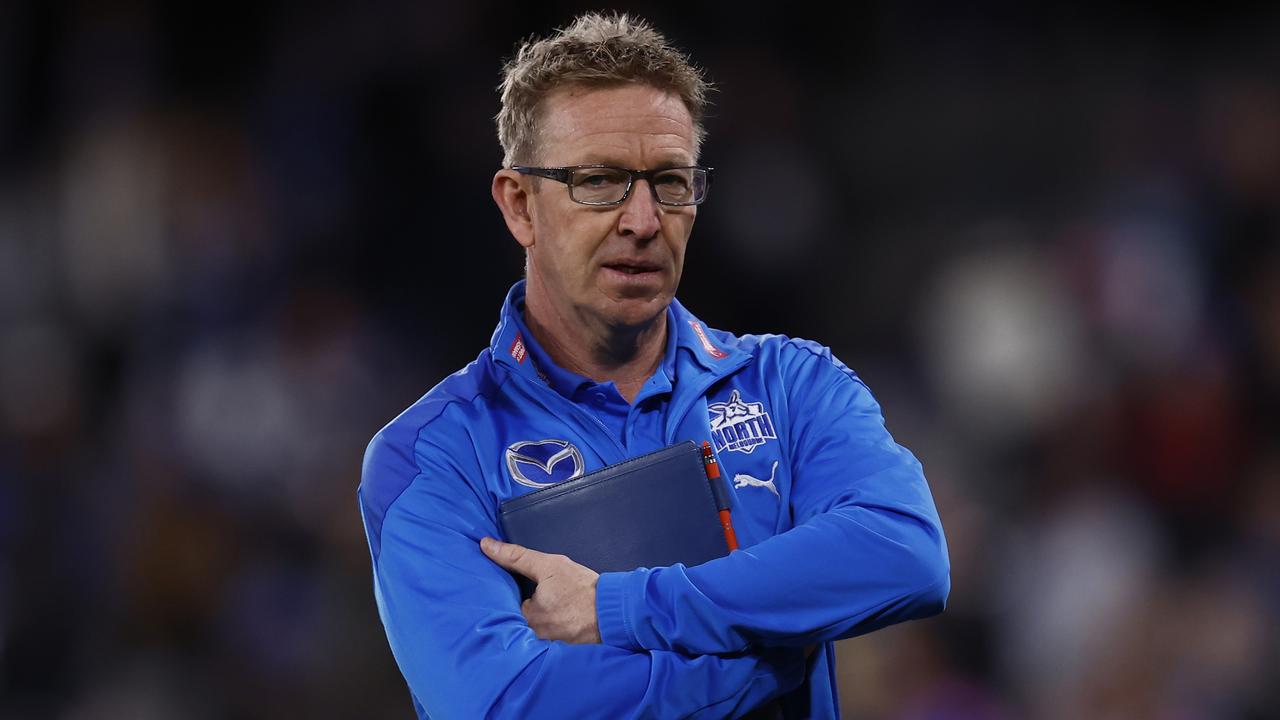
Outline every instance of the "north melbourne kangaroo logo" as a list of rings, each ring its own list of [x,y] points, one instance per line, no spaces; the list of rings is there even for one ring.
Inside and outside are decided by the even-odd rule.
[[[770,477],[768,481],[763,481],[744,473],[735,474],[734,479],[734,488],[741,488],[749,486],[756,487],[764,487],[780,498],[779,494],[774,483],[774,479],[779,461],[774,461],[771,471]]]
[[[750,453],[757,447],[772,439],[776,440],[776,433],[768,413],[764,409],[763,403],[742,402],[739,391],[734,389],[727,402],[708,404],[711,434],[716,446],[716,451],[732,451]]]
[[[581,476],[584,470],[584,461],[579,449],[565,440],[549,439],[538,441],[525,441],[514,443],[506,449],[505,456],[507,467],[513,479],[523,485],[535,488],[543,488]]]

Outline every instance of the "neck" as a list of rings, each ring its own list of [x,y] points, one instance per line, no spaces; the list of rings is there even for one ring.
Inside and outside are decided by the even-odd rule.
[[[526,294],[524,321],[535,340],[557,365],[599,383],[612,380],[625,400],[632,403],[640,390],[661,364],[666,344],[667,316],[665,311],[660,313],[650,322],[641,326],[616,326],[590,322],[558,312],[534,294]]]

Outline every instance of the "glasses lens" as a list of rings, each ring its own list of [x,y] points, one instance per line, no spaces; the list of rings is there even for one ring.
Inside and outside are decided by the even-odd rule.
[[[692,204],[699,203],[705,198],[707,183],[705,170],[698,168],[677,168],[659,173],[654,176],[654,188],[660,201],[665,203],[678,204]]]
[[[585,203],[613,203],[621,200],[626,192],[631,176],[627,173],[613,168],[580,168],[573,171],[571,190],[574,200]]]

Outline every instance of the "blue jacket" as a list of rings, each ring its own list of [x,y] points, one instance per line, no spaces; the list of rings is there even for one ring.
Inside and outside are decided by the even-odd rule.
[[[949,565],[942,528],[919,462],[886,432],[878,404],[861,380],[820,344],[774,335],[736,336],[706,327],[676,301],[667,309],[668,341],[662,365],[629,405],[610,383],[598,384],[554,366],[523,327],[523,280],[509,292],[491,344],[468,366],[444,380],[375,435],[365,455],[359,500],[372,558],[375,599],[394,654],[421,718],[734,717],[779,696],[786,717],[838,717],[833,641],[941,611],[950,590]],[[511,576],[484,556],[477,542],[485,535],[502,538],[496,514],[501,502],[534,489],[684,440],[711,440],[733,490],[732,513],[742,550],[695,567],[674,566],[600,575],[596,610],[603,644],[575,645],[538,639],[521,616],[519,591]],[[819,646],[807,659],[804,647]]]

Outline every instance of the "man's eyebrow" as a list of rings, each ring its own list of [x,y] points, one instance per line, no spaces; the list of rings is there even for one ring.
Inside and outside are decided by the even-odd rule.
[[[582,165],[603,165],[613,167],[626,168],[631,166],[612,157],[600,155],[586,155],[584,160],[573,164]],[[654,163],[647,169],[651,170],[693,166],[697,163],[686,159],[665,158]]]
[[[580,161],[574,164],[585,165],[603,165],[617,167],[626,167],[626,165],[612,158],[606,156],[592,155],[587,155]]]

